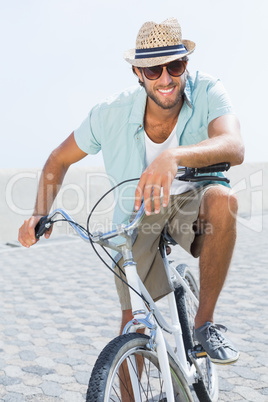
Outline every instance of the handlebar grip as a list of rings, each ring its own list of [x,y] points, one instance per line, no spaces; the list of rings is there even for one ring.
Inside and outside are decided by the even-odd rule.
[[[212,165],[205,167],[200,168],[196,168],[196,173],[201,173],[199,174],[206,173],[219,172],[228,171],[230,167],[230,163],[224,162],[222,163],[220,163]]]
[[[51,223],[48,219],[48,216],[45,216],[40,219],[35,228],[35,235],[36,239],[38,239],[48,230],[51,225]]]

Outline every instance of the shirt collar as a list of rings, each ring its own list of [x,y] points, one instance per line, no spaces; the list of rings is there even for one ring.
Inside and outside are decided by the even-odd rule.
[[[134,101],[129,120],[129,123],[140,124],[138,125],[143,125],[144,116],[147,98],[147,96],[146,92],[144,88],[140,87],[137,91],[137,95],[135,97]]]
[[[193,104],[192,99],[192,81],[190,75],[189,75],[186,81],[186,83],[184,93],[184,97],[186,102],[188,106],[192,108]]]

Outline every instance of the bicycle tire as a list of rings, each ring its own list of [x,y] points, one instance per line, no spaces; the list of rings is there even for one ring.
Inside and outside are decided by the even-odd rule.
[[[128,389],[127,393],[128,397],[124,400],[134,401],[131,387],[126,382],[123,365],[126,360],[138,356],[142,356],[143,370],[141,375],[137,374],[139,385],[139,391],[142,402],[160,401],[163,402],[167,400],[163,388],[163,382],[159,368],[157,354],[147,347],[149,339],[147,335],[136,333],[129,333],[131,334],[121,335],[111,341],[103,350],[99,356],[94,366],[89,382],[86,399],[87,402],[118,402],[122,400],[121,389]],[[175,401],[179,402],[193,401],[191,391],[186,380],[173,359],[169,355],[171,373],[174,387]],[[121,381],[121,388],[119,384]]]
[[[193,364],[188,354],[188,350],[191,350],[197,343],[194,342],[193,337],[194,320],[197,308],[181,285],[177,285],[175,289],[175,295],[178,312],[181,325],[184,344],[185,349],[189,363]],[[198,382],[192,385],[199,400],[203,402],[214,402],[218,400],[218,378],[215,365],[212,363],[208,357],[204,357],[197,360],[202,373],[202,378],[198,380]],[[198,286],[188,266],[184,264],[179,264],[176,269],[187,283],[196,297],[199,298],[199,291]]]

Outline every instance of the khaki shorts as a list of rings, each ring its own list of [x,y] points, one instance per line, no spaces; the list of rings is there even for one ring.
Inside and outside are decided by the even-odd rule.
[[[151,296],[155,301],[168,294],[173,290],[172,285],[168,279],[158,247],[162,230],[167,224],[168,233],[182,248],[195,257],[199,256],[202,245],[200,244],[198,248],[199,252],[192,254],[191,246],[196,237],[196,233],[193,227],[198,218],[201,201],[203,196],[208,189],[218,184],[216,184],[198,188],[192,191],[177,195],[171,195],[169,203],[166,208],[161,207],[160,213],[144,217],[138,231],[138,235],[133,246],[133,254],[134,260],[137,264],[137,270],[140,277]],[[115,282],[121,305],[122,310],[131,309],[130,297],[128,288],[119,278],[115,276]],[[121,258],[118,263],[121,269],[124,263],[123,258]],[[126,281],[125,277],[116,267],[116,271]],[[204,236],[199,236],[201,244]]]

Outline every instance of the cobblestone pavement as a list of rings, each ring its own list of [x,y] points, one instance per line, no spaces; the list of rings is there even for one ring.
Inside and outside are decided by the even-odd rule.
[[[1,272],[0,303],[0,400],[14,402],[28,401],[59,402],[65,401],[76,402],[84,401],[89,377],[94,363],[100,351],[118,332],[120,313],[112,275],[98,260],[89,245],[75,238],[58,238],[47,241],[43,240],[36,246],[28,250],[23,248],[1,245],[0,250]],[[267,366],[268,350],[267,296],[268,216],[264,216],[262,232],[253,230],[256,220],[260,231],[261,217],[251,220],[242,219],[239,229],[238,241],[231,270],[217,307],[217,322],[222,323],[228,327],[230,337],[240,349],[241,357],[235,365],[219,367],[220,387],[220,401],[268,401],[268,370]],[[171,255],[175,257],[180,254],[180,262],[187,261],[195,270],[196,261],[183,254],[177,248]]]

